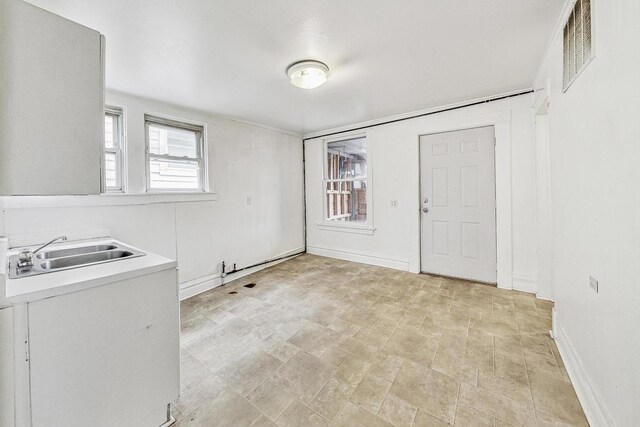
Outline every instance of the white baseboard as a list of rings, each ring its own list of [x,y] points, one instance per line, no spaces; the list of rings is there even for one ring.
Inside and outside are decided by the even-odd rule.
[[[531,293],[537,293],[537,278],[535,275],[525,274],[514,272],[512,275],[512,288],[519,291]]]
[[[222,279],[219,273],[217,274],[209,275],[180,283],[179,288],[179,297],[180,301],[184,300],[219,286],[222,284]]]
[[[377,255],[352,251],[344,251],[327,248],[308,246],[306,251],[311,254],[333,258],[361,263],[395,269],[405,271],[409,271],[409,265],[408,261],[387,258]]]
[[[606,427],[616,427],[604,403],[600,397],[588,375],[576,351],[562,326],[557,324],[557,316],[554,315],[553,331],[558,349],[588,421],[591,426]]]
[[[226,284],[261,270],[278,264],[293,258],[294,257],[271,262],[226,276],[223,281],[220,273],[216,273],[180,283],[179,288],[179,297],[180,301],[184,300],[222,285],[223,283]],[[278,258],[296,254],[303,251],[305,247],[300,247],[275,256],[272,258]]]

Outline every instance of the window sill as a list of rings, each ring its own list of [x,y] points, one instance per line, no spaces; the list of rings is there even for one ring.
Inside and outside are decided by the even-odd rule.
[[[319,230],[328,231],[334,231],[348,233],[368,235],[373,235],[376,229],[368,225],[335,224],[325,223],[320,223],[316,225]]]
[[[0,204],[6,209],[61,207],[119,206],[134,205],[144,205],[164,203],[175,203],[216,201],[218,197],[216,193],[204,192],[184,193],[118,193],[114,192],[97,195],[71,195],[49,196],[6,196],[1,198]]]

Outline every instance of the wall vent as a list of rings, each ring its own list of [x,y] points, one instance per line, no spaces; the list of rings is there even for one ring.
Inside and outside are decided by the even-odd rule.
[[[563,88],[565,92],[593,57],[592,38],[591,0],[576,0],[571,13],[564,27],[563,36]]]

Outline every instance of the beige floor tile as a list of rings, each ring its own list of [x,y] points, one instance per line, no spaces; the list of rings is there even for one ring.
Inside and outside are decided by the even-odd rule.
[[[511,398],[529,406],[533,406],[531,391],[529,386],[520,382],[511,381],[497,376],[491,373],[480,371],[478,379],[478,386],[504,396]]]
[[[377,349],[383,347],[386,343],[395,328],[390,331],[384,329],[377,326],[381,322],[380,318],[372,328],[362,328],[353,336],[357,339],[367,343],[371,345]]]
[[[351,402],[348,402],[343,409],[338,415],[334,423],[336,426],[345,427],[365,426],[370,427],[392,427],[392,425],[388,423],[381,418],[371,413]]]
[[[414,406],[425,411],[438,418],[450,423],[454,421],[456,403],[458,395],[458,383],[451,378],[443,374],[418,364],[406,361],[402,366],[390,390],[391,393],[399,397]]]
[[[417,409],[402,399],[390,393],[389,392],[378,413],[379,417],[396,427],[410,427],[412,424],[416,414]]]
[[[362,327],[367,328],[372,327],[378,319],[379,315],[369,310],[368,307],[358,306],[353,306],[339,317],[346,322]]]
[[[261,415],[252,425],[251,423],[251,427],[278,427],[277,425],[266,416],[265,415]]]
[[[522,334],[539,334],[547,332],[551,329],[551,319],[549,318],[541,317],[525,313],[517,312],[516,310],[516,315],[517,323]]]
[[[321,325],[310,322],[305,322],[305,323],[298,331],[298,332],[288,339],[289,343],[298,347],[317,357],[321,356],[326,350],[338,340],[341,336],[338,332]]]
[[[530,378],[533,398],[536,409],[540,411],[565,421],[578,425],[587,423],[584,413],[573,388],[572,385],[561,380],[536,373],[531,373]]]
[[[529,373],[538,373],[562,380],[562,374],[556,362],[556,359],[550,351],[544,354],[524,349],[525,360],[527,369]]]
[[[369,373],[391,382],[395,379],[403,362],[402,358],[398,356],[385,354],[375,360],[373,366],[370,368]]]
[[[486,333],[501,336],[510,336],[519,334],[518,324],[516,322],[515,314],[507,312],[495,312],[490,315],[485,316],[480,320],[472,318],[470,322],[470,327],[474,328]]]
[[[504,396],[479,387],[475,387],[464,383],[462,383],[460,391],[460,404],[471,406],[493,416],[517,425],[528,426],[536,426],[535,414],[533,408],[517,401]]]
[[[481,425],[493,419],[495,426],[518,425],[531,421],[534,403],[540,425],[580,425],[586,422],[555,344],[548,334],[553,304],[526,293],[510,291],[466,281],[410,273],[306,254],[181,302],[182,395],[172,408],[181,425],[300,425],[304,427],[327,424],[334,419],[338,425],[426,425],[431,426],[455,424]],[[257,283],[253,288],[242,288],[246,283]]]
[[[354,387],[346,383],[340,381],[335,378],[330,378],[329,380],[310,403],[309,407],[314,410],[325,418],[332,421],[344,406],[353,392]]]
[[[438,343],[436,339],[424,336],[410,330],[399,327],[397,328],[383,349],[388,353],[429,366],[435,354]]]
[[[276,371],[273,375],[271,379],[275,385],[306,403],[310,402],[331,376],[334,372],[335,368],[320,359],[305,352],[301,351],[294,356]]]
[[[205,378],[211,375],[213,373],[194,357],[190,354],[184,351],[181,354],[181,363],[180,374],[181,390],[186,390],[199,383]]]
[[[211,400],[218,396],[226,387],[224,382],[220,379],[212,375],[211,375],[196,383],[194,382],[190,388],[182,390],[179,398],[176,404],[177,409],[184,415],[188,414],[202,404]]]
[[[469,317],[464,315],[448,312],[430,311],[426,316],[424,320],[425,323],[429,323],[433,325],[441,327],[443,329],[452,329],[462,331],[466,331],[469,326]]]
[[[573,423],[568,422],[542,412],[538,411],[536,414],[538,423],[538,427],[571,427],[582,426],[589,427],[585,419],[583,422]]]
[[[280,427],[326,427],[330,425],[330,422],[319,415],[301,402],[294,400],[285,410],[280,417],[276,420],[276,424]]]
[[[372,413],[376,414],[379,410],[391,386],[392,382],[370,374],[367,374],[359,384],[351,396],[350,400]]]
[[[321,359],[326,362],[337,367],[337,366],[341,365],[344,360],[349,354],[335,345],[330,347],[322,354]]]
[[[261,416],[260,412],[244,398],[228,388],[222,391],[212,400],[208,401],[184,417],[176,426],[181,427],[187,426],[194,427],[209,427],[214,425],[221,427],[236,427],[249,426]]]
[[[301,349],[288,342],[284,341],[279,345],[269,352],[271,354],[283,362],[288,360],[300,351]]]
[[[259,350],[247,354],[234,361],[216,373],[225,383],[241,395],[246,396],[256,388],[272,373],[282,365],[282,361],[268,353]]]
[[[444,420],[439,419],[428,413],[420,409],[418,409],[414,420],[413,427],[450,427],[452,424],[442,421]]]
[[[494,427],[494,418],[488,414],[470,406],[459,403],[456,410],[455,422],[454,425],[464,427]]]
[[[378,349],[374,346],[358,339],[354,337],[343,336],[336,342],[336,346],[355,356],[368,360],[372,360],[376,353]]]
[[[263,413],[273,420],[277,419],[282,413],[295,399],[290,395],[279,388],[269,380],[266,380],[256,389],[247,396],[247,399],[252,403]]]
[[[339,380],[344,382],[353,386],[357,386],[367,373],[371,366],[372,362],[366,360],[349,354],[343,361],[336,371],[334,376]]]

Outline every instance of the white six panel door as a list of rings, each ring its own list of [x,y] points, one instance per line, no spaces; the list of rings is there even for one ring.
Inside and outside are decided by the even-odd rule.
[[[421,186],[421,268],[423,272],[467,279],[496,284],[496,251],[495,144],[494,127],[487,127],[420,136]]]

